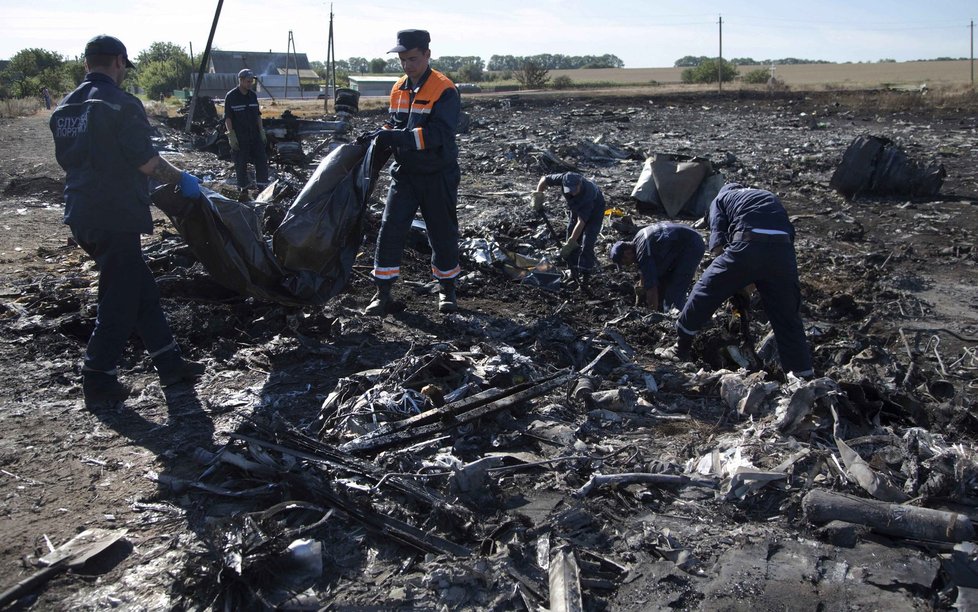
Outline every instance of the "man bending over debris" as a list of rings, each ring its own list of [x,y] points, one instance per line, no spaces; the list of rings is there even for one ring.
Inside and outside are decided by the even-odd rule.
[[[438,310],[444,314],[457,310],[455,279],[460,274],[458,240],[457,197],[460,175],[456,134],[461,105],[456,87],[448,77],[430,67],[430,36],[427,31],[410,29],[397,32],[397,45],[388,52],[397,52],[405,75],[393,86],[390,97],[390,115],[382,129],[372,134],[378,146],[392,148],[395,160],[391,168],[391,180],[376,247],[373,273],[377,291],[363,314],[381,317],[399,308],[391,298],[392,285],[400,274],[400,263],[407,234],[419,206],[425,222],[432,253],[431,262],[432,275],[439,283]]]
[[[142,256],[140,234],[151,234],[152,228],[148,176],[162,183],[176,183],[184,196],[193,199],[200,197],[199,179],[174,167],[158,155],[151,142],[152,130],[140,101],[120,88],[128,68],[134,68],[121,41],[111,36],[99,35],[88,41],[85,50],[86,75],[83,82],[60,102],[50,120],[57,160],[65,171],[65,220],[76,242],[94,259],[99,271],[97,319],[85,353],[82,372],[84,400],[88,406],[125,401],[130,391],[117,380],[117,365],[133,330],[140,336],[157,369],[161,384],[165,386],[195,379],[205,372],[202,364],[182,359],[161,307],[158,287]]]
[[[256,79],[254,72],[249,69],[243,69],[238,74],[238,86],[228,91],[224,99],[225,125],[230,146],[234,154],[236,178],[239,189],[243,191],[251,187],[247,166],[249,162],[254,164],[256,177],[256,190],[264,189],[268,182],[268,164],[266,151],[267,137],[262,122],[261,112],[257,96],[253,89]]]
[[[640,271],[642,292],[638,296],[639,302],[654,310],[682,309],[685,304],[690,285],[705,250],[704,242],[697,231],[683,224],[668,222],[659,222],[639,230],[632,241],[618,241],[611,247],[610,258],[614,263],[625,266],[636,264]]]
[[[814,376],[812,360],[799,310],[801,301],[796,259],[793,243],[795,231],[779,198],[767,190],[746,188],[736,183],[727,183],[712,202],[708,214],[710,231],[709,248],[717,256],[694,286],[677,322],[678,342],[661,353],[663,357],[689,361],[694,334],[709,322],[713,314],[722,303],[742,289],[752,284],[756,287],[772,326],[783,371],[802,377]]]
[[[566,241],[560,249],[560,255],[571,267],[587,276],[595,271],[597,264],[594,248],[599,236],[607,206],[601,189],[592,181],[575,172],[566,172],[546,175],[540,178],[536,190],[532,194],[532,201],[536,212],[544,212],[544,188],[552,186],[561,185],[570,214],[566,232]]]

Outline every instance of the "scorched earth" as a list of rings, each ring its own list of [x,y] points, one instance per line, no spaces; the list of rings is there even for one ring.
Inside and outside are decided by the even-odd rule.
[[[604,266],[585,294],[564,277],[557,289],[514,280],[466,247],[457,314],[439,315],[421,235],[408,247],[399,294],[408,310],[382,319],[359,315],[372,292],[368,275],[387,178],[374,191],[362,250],[349,289],[324,306],[286,307],[233,294],[205,272],[162,213],[144,247],[176,336],[190,357],[206,362],[209,371],[195,387],[162,390],[137,340],[132,341],[121,374],[137,391],[122,407],[93,413],[83,407],[79,383],[80,356],[94,320],[96,272],[60,222],[63,174],[54,161],[47,114],[0,121],[0,586],[9,587],[42,569],[39,559],[88,528],[122,537],[114,544],[27,592],[17,605],[25,609],[256,609],[264,607],[371,609],[582,609],[941,609],[972,605],[978,581],[971,523],[978,497],[974,404],[978,319],[976,290],[978,166],[974,96],[933,101],[917,93],[728,93],[718,95],[516,96],[467,98],[468,130],[459,136],[463,175],[458,206],[463,240],[554,262],[558,247],[524,197],[543,173],[573,166],[598,182],[614,207],[597,248]],[[662,216],[637,209],[629,194],[650,152],[707,156],[725,177],[779,193],[795,223],[806,327],[820,378],[810,385],[787,381],[774,362],[742,371],[725,348],[742,342],[724,308],[694,347],[694,365],[662,364],[652,352],[673,342],[673,317],[632,307],[634,274],[609,265],[607,246]],[[849,202],[827,187],[847,145],[861,133],[890,137],[915,160],[943,163],[948,174],[940,197],[927,200],[863,196]],[[159,145],[164,154],[219,189],[233,172],[228,162],[190,148],[184,136],[161,123]],[[934,508],[964,531],[932,530],[914,512]],[[757,342],[769,331],[758,307],[750,328]],[[547,207],[555,227],[563,227],[564,208],[554,200]],[[877,517],[847,511],[825,517],[848,502],[861,504]],[[303,173],[279,169],[282,181],[301,188]],[[357,128],[375,128],[383,116],[363,112]],[[377,426],[389,434],[380,444],[363,443]],[[903,534],[878,517],[907,517]]]

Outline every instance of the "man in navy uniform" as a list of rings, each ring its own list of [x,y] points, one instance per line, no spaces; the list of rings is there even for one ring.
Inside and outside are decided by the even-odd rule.
[[[650,309],[658,311],[676,309],[682,309],[686,302],[689,288],[705,250],[704,241],[696,230],[680,223],[660,222],[648,226],[638,231],[632,241],[618,241],[610,249],[610,258],[614,263],[624,266],[637,265],[640,273],[642,290],[639,301]]]
[[[165,184],[178,184],[183,196],[193,199],[200,197],[199,179],[174,167],[157,153],[151,139],[153,133],[140,100],[120,88],[128,68],[133,68],[124,45],[115,37],[100,35],[88,41],[84,53],[87,73],[83,82],[60,102],[50,118],[57,161],[65,171],[65,221],[78,245],[93,258],[99,271],[97,320],[85,352],[82,373],[84,398],[88,406],[124,401],[130,391],[117,380],[117,367],[130,336],[135,330],[152,358],[163,386],[192,381],[205,371],[201,364],[183,359],[162,311],[158,287],[142,256],[140,234],[152,234],[148,177]]]
[[[390,97],[390,114],[383,127],[372,136],[378,146],[392,148],[395,161],[391,168],[391,180],[376,246],[373,274],[377,291],[364,311],[365,315],[382,316],[398,308],[391,297],[392,285],[400,275],[400,264],[407,233],[419,207],[425,223],[432,252],[430,271],[439,284],[438,311],[446,314],[457,310],[455,280],[460,273],[458,240],[457,195],[460,178],[456,134],[461,107],[459,94],[453,82],[446,75],[430,68],[430,34],[424,30],[411,29],[397,32],[397,45],[388,52],[397,52],[405,74],[393,86]]]
[[[677,322],[678,342],[664,352],[663,356],[689,361],[693,337],[709,320],[722,303],[746,287],[755,286],[773,329],[782,369],[799,377],[810,377],[814,375],[811,355],[800,313],[801,298],[794,244],[795,231],[779,198],[767,190],[748,188],[736,183],[725,184],[711,204],[708,214],[710,231],[709,250],[717,256],[694,286]]]
[[[601,189],[592,181],[575,172],[567,172],[546,175],[540,178],[536,189],[531,195],[533,206],[539,213],[544,210],[544,189],[553,186],[561,186],[570,214],[566,232],[566,240],[560,250],[560,257],[573,268],[586,276],[594,272],[597,266],[597,260],[594,249],[601,230],[607,205]]]
[[[236,178],[239,189],[243,191],[251,186],[247,166],[249,162],[255,166],[257,189],[262,189],[268,184],[268,163],[266,151],[267,138],[263,125],[257,95],[253,89],[256,79],[254,72],[249,69],[243,69],[238,74],[238,86],[232,89],[226,94],[224,103],[225,115],[225,125],[229,143],[234,154]]]

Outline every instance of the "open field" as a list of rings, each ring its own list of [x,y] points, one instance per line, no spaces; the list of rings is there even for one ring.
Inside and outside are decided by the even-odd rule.
[[[780,65],[775,67],[773,74],[790,86],[836,86],[850,88],[919,84],[967,85],[971,82],[970,62],[965,60],[949,61],[906,62],[894,63]],[[654,81],[661,84],[681,83],[682,68],[625,68],[621,69],[583,69],[550,71],[550,77],[566,75],[577,83],[598,82],[645,84]],[[766,66],[741,66],[737,68],[741,75]]]

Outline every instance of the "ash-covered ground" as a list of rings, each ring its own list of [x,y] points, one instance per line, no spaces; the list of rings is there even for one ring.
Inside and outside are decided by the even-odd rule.
[[[438,315],[423,235],[411,241],[396,291],[408,309],[383,319],[359,315],[373,291],[368,277],[387,178],[375,189],[363,247],[349,289],[325,305],[289,308],[236,295],[208,276],[161,213],[145,248],[175,334],[190,357],[206,362],[209,371],[194,388],[161,389],[137,339],[126,354],[121,377],[138,390],[121,408],[93,413],[84,408],[78,383],[81,353],[94,321],[96,271],[60,223],[60,183],[45,116],[1,121],[0,208],[0,497],[0,586],[6,588],[39,569],[38,559],[84,529],[127,530],[124,539],[83,566],[58,575],[17,604],[26,609],[250,609],[297,606],[331,609],[536,609],[581,603],[583,609],[946,609],[973,603],[978,580],[969,529],[978,499],[974,398],[978,343],[976,114],[973,101],[935,106],[917,93],[732,94],[467,98],[468,130],[459,137],[463,173],[458,207],[465,253],[457,314]],[[774,362],[743,372],[727,347],[743,342],[725,309],[697,341],[692,365],[661,363],[652,352],[673,342],[673,317],[632,307],[634,273],[608,264],[607,245],[662,217],[638,211],[629,196],[648,153],[706,156],[726,177],[780,194],[796,227],[805,322],[820,380],[808,385],[786,380]],[[541,174],[572,166],[598,182],[613,207],[597,250],[605,267],[584,293],[565,275],[557,289],[511,279],[501,267],[478,262],[478,240],[555,263],[557,246],[525,198]],[[886,136],[919,161],[943,163],[948,174],[939,199],[842,197],[827,187],[847,145],[859,134]],[[160,144],[167,156],[220,189],[231,173],[230,163],[188,148],[184,136],[161,125]],[[829,529],[813,516],[854,498],[884,515],[877,521],[843,509]],[[966,536],[927,531],[928,521],[950,517]],[[763,311],[756,308],[750,332],[759,344],[768,331]],[[553,196],[547,210],[557,231],[564,226],[564,206]],[[356,125],[368,130],[383,117],[364,113]],[[587,366],[593,394],[581,390],[579,372]],[[616,484],[595,476],[644,474]],[[912,512],[923,507],[947,512],[923,519]],[[279,171],[299,187],[302,173]],[[363,437],[380,426],[382,442]]]

